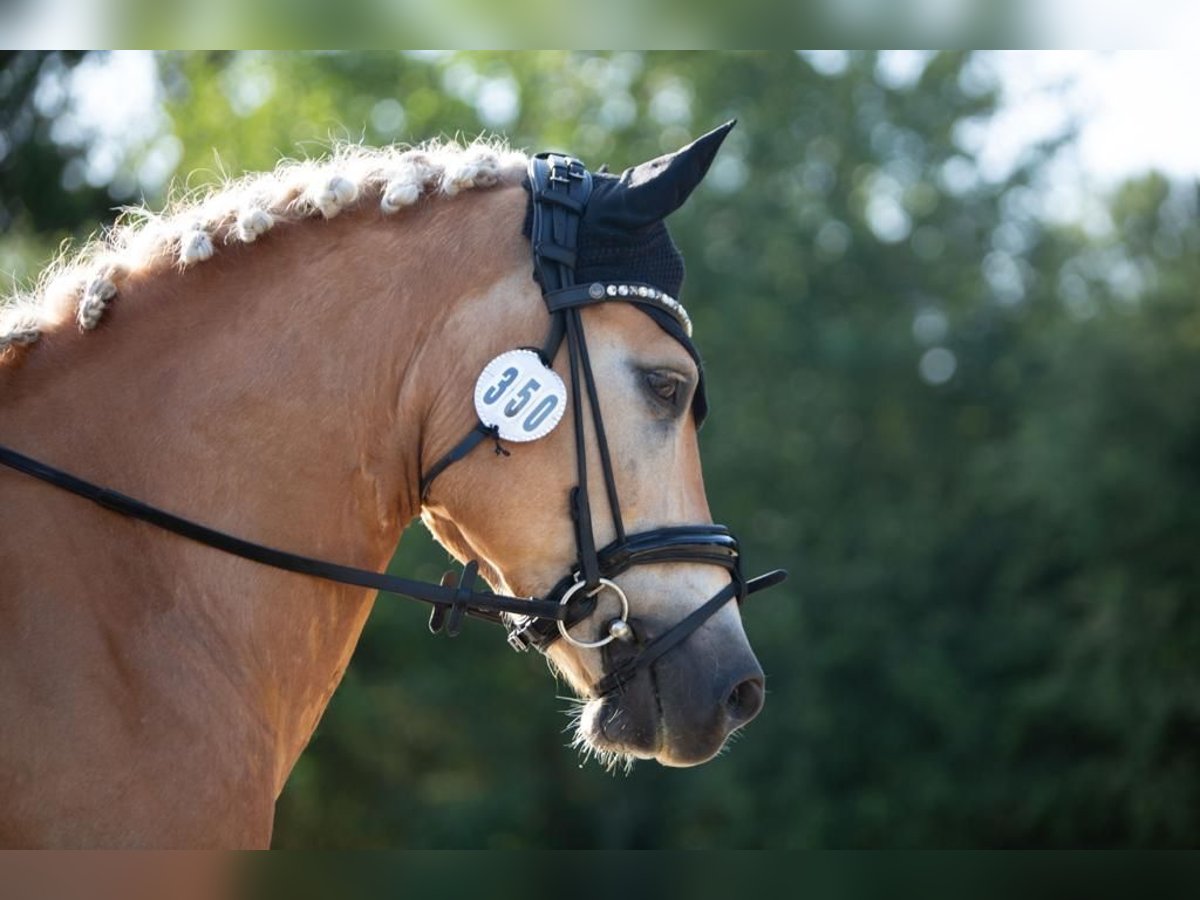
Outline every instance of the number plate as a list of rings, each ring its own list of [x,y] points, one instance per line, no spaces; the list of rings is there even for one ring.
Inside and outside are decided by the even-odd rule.
[[[505,352],[489,362],[480,375],[475,388],[475,407],[480,420],[485,425],[498,427],[500,439],[516,442],[526,442],[539,439],[553,430],[562,418],[567,400],[564,383],[557,373],[543,365],[538,354],[530,350],[519,349]]]

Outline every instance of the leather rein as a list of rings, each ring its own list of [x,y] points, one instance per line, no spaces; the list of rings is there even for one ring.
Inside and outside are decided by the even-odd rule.
[[[616,639],[636,646],[634,652],[609,669],[592,690],[599,697],[619,691],[643,669],[680,644],[731,599],[742,602],[747,596],[783,581],[788,573],[779,569],[747,581],[741,573],[739,544],[726,527],[710,524],[666,527],[629,535],[624,529],[614,475],[581,318],[581,308],[594,303],[619,301],[637,304],[701,363],[690,338],[690,324],[681,306],[653,286],[639,283],[576,285],[573,277],[580,221],[591,191],[591,175],[578,159],[544,153],[530,160],[528,174],[533,206],[533,250],[535,269],[551,319],[548,336],[537,353],[548,370],[564,340],[568,351],[578,481],[569,498],[577,548],[577,564],[544,598],[519,598],[476,588],[478,562],[467,561],[460,575],[448,571],[439,585],[329,562],[269,547],[214,529],[95,484],[0,445],[0,464],[92,501],[109,510],[253,562],[296,573],[431,603],[430,631],[456,636],[466,615],[506,626],[510,645],[523,652],[532,647],[543,652],[560,637],[582,647],[601,647]],[[630,603],[614,579],[633,566],[660,563],[704,563],[727,569],[730,583],[672,627],[649,640],[630,623]],[[589,499],[583,391],[587,393],[615,535],[614,542],[596,549]],[[499,443],[498,428],[480,422],[421,478],[421,495],[424,502],[437,476],[489,437]],[[611,590],[621,602],[621,615],[607,623],[604,636],[590,642],[573,637],[569,629],[593,615],[601,592]],[[699,418],[704,412],[702,379],[693,408]]]

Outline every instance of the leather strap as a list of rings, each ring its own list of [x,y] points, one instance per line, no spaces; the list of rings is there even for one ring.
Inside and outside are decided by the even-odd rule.
[[[628,536],[624,541],[613,542],[599,551],[598,556],[601,571],[605,577],[615,577],[636,565],[673,562],[714,564],[727,568],[735,584],[743,581],[737,541],[726,527],[718,525],[688,525],[657,529]],[[534,647],[544,653],[561,635],[556,622],[518,616],[510,618],[509,642],[516,649],[524,651]],[[564,622],[568,629],[587,617],[594,609],[594,601],[571,600]],[[577,568],[557,584],[544,598],[558,602],[581,577],[581,571]],[[777,572],[748,581],[746,596],[776,583]]]
[[[579,345],[580,367],[583,373],[598,447],[605,487],[614,529],[615,541],[623,544],[626,537],[615,480],[615,475],[603,420],[602,411],[586,341],[580,319],[578,327],[579,333]],[[572,313],[578,317],[578,311]]]
[[[548,309],[553,312],[563,309],[592,305],[607,302],[641,303],[648,306],[660,306],[651,301],[639,298],[636,294],[630,295],[608,295],[602,283],[595,282],[587,284],[577,284],[544,293],[544,298]],[[658,292],[654,286],[639,282],[624,282],[626,286],[636,288],[640,287],[651,291]]]
[[[681,644],[730,600],[736,597],[740,599],[786,580],[787,574],[784,570],[775,570],[744,583],[736,579],[678,623],[645,644],[636,655],[625,660],[610,671],[593,687],[597,697],[603,697],[620,690],[635,678],[638,672],[652,665],[666,653]]]
[[[491,437],[498,440],[498,428],[485,426],[482,422],[478,422],[457,445],[443,456],[421,477],[421,500],[425,501],[433,482],[447,467],[465,457],[486,438]]]
[[[500,613],[538,616],[556,620],[565,616],[565,611],[552,601],[519,598],[474,591],[467,581],[467,589],[431,584],[329,562],[257,544],[175,515],[112,490],[94,484],[0,445],[0,463],[6,466],[89,500],[109,510],[150,524],[188,539],[263,565],[344,584],[372,589],[444,607],[457,607],[483,614],[479,617],[498,621]]]

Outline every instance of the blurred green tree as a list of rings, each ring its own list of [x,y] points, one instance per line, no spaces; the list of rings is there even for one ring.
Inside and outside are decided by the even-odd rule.
[[[75,190],[64,190],[62,182],[67,169],[87,148],[73,136],[56,133],[55,124],[67,109],[70,99],[64,83],[69,73],[86,55],[76,51],[50,52],[0,51],[0,232],[9,231],[18,221],[39,232],[58,232],[107,216],[112,202],[106,190],[77,184]]]

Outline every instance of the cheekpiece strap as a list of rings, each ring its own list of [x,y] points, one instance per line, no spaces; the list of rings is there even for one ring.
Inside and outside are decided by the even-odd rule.
[[[580,220],[592,190],[592,176],[582,162],[574,158],[552,153],[542,153],[529,161],[528,175],[534,200],[531,233],[536,275],[544,294],[573,285]]]

